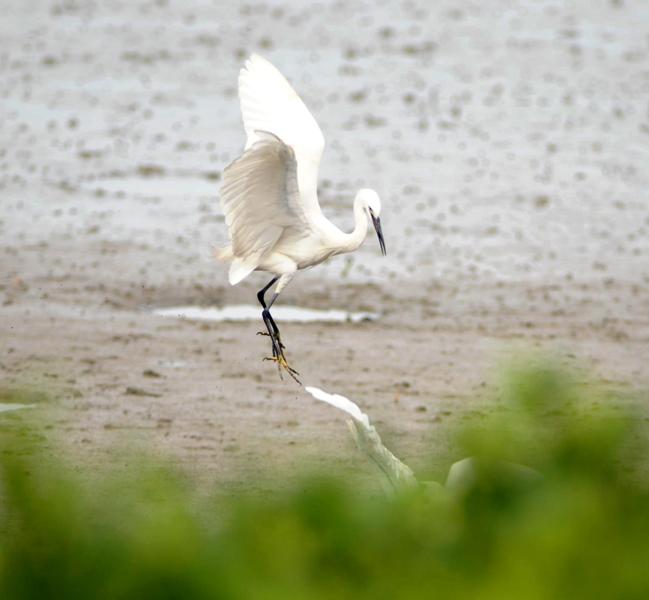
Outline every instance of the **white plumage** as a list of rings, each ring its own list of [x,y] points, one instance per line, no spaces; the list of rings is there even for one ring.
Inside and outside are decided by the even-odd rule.
[[[356,421],[362,424],[366,427],[369,427],[369,419],[367,415],[361,411],[360,407],[348,398],[338,394],[330,394],[320,389],[313,386],[305,386],[305,390],[311,394],[314,398],[327,403],[347,413]]]
[[[383,472],[395,490],[416,488],[418,483],[411,469],[392,454],[382,441],[374,426],[370,424],[369,417],[361,411],[360,407],[348,398],[338,394],[331,394],[312,386],[306,386],[305,390],[318,400],[325,402],[345,412],[353,418],[347,423],[359,449],[368,455]]]
[[[229,277],[231,285],[236,285],[259,265],[275,246],[284,232],[292,228],[298,231],[308,227],[308,221],[299,197],[296,173],[296,162],[293,150],[269,133],[263,133],[259,129],[255,135],[256,139],[244,153],[228,167],[221,191],[221,202],[232,241],[232,260]]]
[[[298,167],[298,183],[301,199],[307,212],[314,217],[321,213],[317,197],[317,181],[319,165],[325,145],[324,137],[316,121],[303,102],[284,77],[272,64],[260,56],[253,54],[246,63],[239,76],[239,94],[242,116],[247,139],[245,148],[249,150],[259,138],[258,131],[266,131],[274,133],[280,140],[293,149]]]
[[[363,413],[359,406],[349,399],[338,394],[331,394],[312,386],[306,386],[305,390],[318,400],[325,402],[343,411],[352,417],[348,425],[359,449],[367,455],[383,472],[395,490],[416,488],[420,485],[417,481],[411,469],[392,454],[388,448],[384,446],[378,433],[370,422],[367,414]],[[447,493],[457,495],[465,495],[475,486],[479,466],[475,458],[469,457],[453,463],[449,471],[444,486],[434,481],[427,481],[420,484],[432,494]],[[510,478],[512,482],[528,485],[536,485],[542,478],[541,473],[527,466],[509,462],[498,462],[498,466],[502,474]]]
[[[217,251],[217,259],[230,260],[229,281],[234,286],[255,270],[270,272],[275,278],[257,295],[264,310],[262,315],[272,342],[273,358],[282,366],[287,367],[278,330],[269,310],[278,295],[289,282],[297,270],[314,266],[337,254],[353,251],[364,242],[371,219],[378,234],[381,250],[386,254],[379,218],[381,207],[380,199],[374,190],[361,189],[354,199],[355,228],[351,233],[344,233],[324,216],[318,203],[317,188],[318,169],[325,143],[321,130],[308,109],[281,73],[266,60],[257,55],[252,55],[241,70],[239,77],[239,92],[246,142],[244,153],[224,170],[221,192],[221,203],[232,244]],[[277,281],[272,299],[266,307],[264,292]]]

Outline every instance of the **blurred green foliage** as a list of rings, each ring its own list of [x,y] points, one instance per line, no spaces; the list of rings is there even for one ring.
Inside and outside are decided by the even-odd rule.
[[[475,456],[473,475],[454,492],[432,487],[385,498],[329,476],[306,477],[299,485],[259,497],[238,493],[206,499],[193,491],[181,475],[142,461],[135,477],[87,477],[82,470],[52,469],[53,457],[18,449],[24,432],[0,454],[0,598],[114,599],[127,598],[481,598],[649,598],[649,501],[639,419],[619,417],[619,411],[605,409],[616,401],[574,384],[570,378],[551,369],[513,370],[503,387],[503,404],[486,419],[457,433],[465,454]],[[543,476],[523,479],[512,474],[511,462],[528,464]]]

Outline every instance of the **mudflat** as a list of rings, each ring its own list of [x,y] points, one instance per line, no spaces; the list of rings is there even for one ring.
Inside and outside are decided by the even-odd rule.
[[[370,478],[374,472],[355,451],[339,414],[315,401],[264,358],[270,351],[259,322],[204,322],[158,316],[152,311],[162,307],[252,305],[267,276],[255,273],[237,288],[228,287],[225,270],[210,254],[227,236],[218,203],[219,174],[244,143],[236,95],[236,73],[249,51],[262,52],[286,74],[316,116],[329,144],[323,157],[321,203],[327,216],[349,230],[353,194],[359,186],[373,187],[382,195],[388,256],[383,259],[371,234],[360,252],[298,275],[279,302],[291,306],[377,312],[377,320],[355,323],[280,323],[288,356],[306,384],[349,396],[369,413],[391,450],[418,471],[433,469],[449,449],[448,425],[482,417],[497,397],[500,366],[528,352],[549,355],[585,379],[624,391],[630,403],[648,383],[649,337],[649,121],[645,110],[649,54],[643,25],[649,17],[643,3],[581,3],[561,8],[554,3],[440,3],[426,9],[395,3],[375,8],[323,4],[326,19],[307,11],[304,4],[214,7],[210,4],[133,3],[109,6],[13,2],[2,22],[0,152],[0,375],[3,389],[41,390],[50,396],[35,408],[47,416],[48,434],[66,446],[73,458],[91,466],[113,462],[115,448],[142,448],[181,465],[200,480],[227,480],[260,475],[278,464],[288,472],[308,462]],[[0,422],[9,427],[17,416],[6,412]]]

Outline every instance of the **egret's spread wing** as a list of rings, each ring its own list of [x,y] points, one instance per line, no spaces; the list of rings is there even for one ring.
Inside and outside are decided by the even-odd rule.
[[[264,255],[272,249],[286,228],[302,229],[309,225],[298,197],[295,155],[292,149],[275,136],[264,132],[257,132],[257,141],[224,170],[220,198],[232,245],[232,251],[236,263],[237,277],[231,272],[231,278],[239,281],[257,267]]]
[[[330,394],[316,387],[306,386],[305,390],[316,398],[344,411],[353,417],[353,421],[348,422],[358,447],[369,456],[384,473],[395,489],[412,488],[418,486],[417,481],[411,469],[397,458],[384,446],[378,433],[374,427],[370,425],[368,416],[353,402],[346,397],[336,394]]]
[[[367,415],[363,413],[357,404],[342,395],[334,394],[330,394],[318,388],[311,386],[306,386],[305,390],[311,394],[315,398],[325,402],[349,414],[353,419],[362,423],[366,426],[369,426],[369,419]]]
[[[294,150],[297,163],[297,177],[300,195],[307,216],[320,214],[320,209],[317,198],[317,177],[319,165],[324,146],[324,137],[317,123],[305,105],[282,74],[268,61],[253,53],[240,72],[239,79],[239,94],[244,125],[247,137],[246,149],[252,147],[259,138],[257,131],[261,130],[273,133]]]

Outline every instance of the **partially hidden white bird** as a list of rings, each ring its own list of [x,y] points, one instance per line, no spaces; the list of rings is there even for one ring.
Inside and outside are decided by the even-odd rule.
[[[413,489],[421,486],[430,493],[449,493],[453,495],[463,495],[469,492],[476,484],[480,470],[480,463],[475,457],[469,457],[453,463],[449,471],[444,486],[435,481],[418,482],[412,470],[395,456],[383,443],[376,429],[370,422],[368,415],[362,412],[359,406],[346,397],[338,394],[331,394],[312,386],[305,386],[305,390],[315,398],[339,409],[351,417],[348,425],[359,449],[363,452],[380,468],[395,491]],[[511,482],[526,485],[534,485],[543,479],[541,473],[525,465],[503,461],[493,463],[499,467],[501,475],[507,477]]]
[[[353,204],[355,227],[351,233],[345,233],[325,217],[319,205],[317,193],[318,168],[324,148],[324,137],[313,116],[285,78],[272,64],[254,53],[240,71],[238,83],[240,103],[247,140],[243,154],[224,169],[220,197],[231,244],[216,251],[217,259],[230,260],[229,283],[235,286],[255,270],[269,272],[274,276],[257,294],[262,309],[262,316],[272,347],[272,360],[276,362],[281,376],[283,367],[297,382],[297,373],[287,362],[278,327],[269,311],[273,303],[298,270],[312,267],[335,255],[355,251],[365,241],[370,221],[374,225],[383,255],[386,249],[380,222],[381,203],[377,193],[369,189],[359,189]],[[272,299],[266,304],[265,294],[275,283]]]
[[[325,402],[346,413],[351,417],[348,425],[359,449],[365,453],[379,468],[384,473],[394,490],[413,488],[417,487],[418,483],[412,470],[391,453],[384,444],[375,428],[370,422],[368,415],[362,412],[358,405],[346,397],[338,394],[331,394],[312,386],[306,386],[305,390],[318,400]]]

